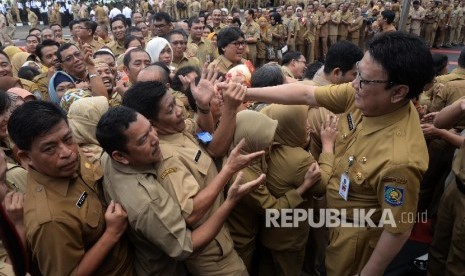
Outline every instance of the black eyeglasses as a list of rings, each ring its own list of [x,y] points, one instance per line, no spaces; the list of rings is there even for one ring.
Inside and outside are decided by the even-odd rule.
[[[236,41],[229,43],[231,44],[238,48],[242,46],[243,48],[245,45],[245,41],[243,40],[241,41]]]
[[[356,78],[358,78],[359,82],[359,88],[362,89],[362,84],[380,83],[383,84],[381,83],[392,84],[390,85],[394,84],[394,82],[387,80],[366,80],[362,79],[362,78],[359,71],[359,62],[357,62],[356,65],[356,71],[357,75]]]

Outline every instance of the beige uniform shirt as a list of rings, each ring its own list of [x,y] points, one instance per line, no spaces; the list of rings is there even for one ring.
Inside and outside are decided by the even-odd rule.
[[[112,51],[115,56],[116,57],[120,55],[124,54],[125,50],[124,45],[120,45],[116,40],[113,40],[109,43],[105,45]]]
[[[336,11],[335,11],[330,14],[330,19],[331,19],[328,24],[329,24],[329,31],[328,35],[333,36],[337,36],[338,34],[338,30],[341,20],[341,16],[340,12]]]
[[[173,61],[171,65],[175,68],[175,72],[176,71],[180,68],[184,67],[191,66],[195,67],[199,72],[201,72],[202,67],[199,60],[195,57],[187,57],[186,53],[184,53],[182,59],[178,62]]]
[[[232,68],[238,64],[235,64],[230,61],[225,57],[222,55],[221,55],[208,65],[208,69],[212,69],[216,64],[216,68],[215,69],[219,72],[225,74]],[[242,64],[247,60],[244,59],[243,58],[239,64]]]
[[[102,157],[102,164],[104,168],[104,190],[107,200],[111,199],[122,204],[127,213],[130,227],[129,235],[134,246],[135,255],[134,268],[137,275],[182,275],[186,274],[184,266],[180,261],[190,256],[193,252],[191,232],[187,227],[178,204],[166,191],[157,180],[154,167],[136,168],[118,163],[105,153]]]
[[[99,184],[96,180],[101,178],[102,172],[99,163],[93,164],[85,162],[84,156],[81,160],[81,169],[80,174],[73,178],[53,178],[38,172],[30,167],[28,172],[27,199],[24,203],[24,221],[27,241],[32,254],[32,261],[37,264],[40,271],[43,275],[75,275],[77,266],[86,252],[95,244],[105,231],[105,207],[100,199]],[[129,254],[127,240],[123,236],[116,246],[110,251],[105,260],[94,275],[132,275],[132,260]]]
[[[415,214],[417,206],[420,183],[428,165],[428,153],[416,109],[411,102],[392,113],[376,117],[364,117],[359,109],[354,106],[356,92],[349,83],[341,85],[316,88],[315,97],[319,105],[327,108],[336,114],[342,113],[338,125],[339,135],[336,140],[335,149],[334,169],[327,187],[327,200],[328,208],[347,209],[347,217],[353,220],[353,208],[366,209],[376,209],[371,218],[375,223],[379,222],[383,209],[390,210],[397,225],[385,224],[383,229],[391,233],[403,233],[413,228],[413,222],[406,222],[401,218],[407,214]],[[348,199],[346,202],[339,194],[340,183],[342,174],[347,174],[350,184],[348,190]]]
[[[450,105],[464,96],[465,96],[465,80],[453,80],[455,81],[450,81],[444,84],[439,90],[433,97],[432,102],[430,109],[430,112],[435,112],[439,111],[445,107]],[[460,129],[465,129],[465,120],[462,120],[456,124]]]
[[[168,135],[159,135],[160,141],[160,147],[163,157],[163,161],[158,165],[157,172],[158,179],[162,185],[173,198],[175,198],[180,206],[183,217],[186,218],[193,212],[193,198],[203,189],[212,182],[212,180],[218,173],[214,162],[207,152],[197,141],[193,136],[197,132],[198,128],[194,121],[188,119],[186,122],[186,127],[185,132]],[[210,270],[211,266],[232,253],[234,249],[232,240],[228,230],[224,226],[212,242],[207,245],[205,249],[200,252],[195,256],[186,260],[186,265],[191,273],[200,275],[209,274],[204,269]],[[223,200],[221,193],[210,208],[200,220],[193,226],[194,230],[204,222],[218,209]],[[217,273],[227,275],[229,267],[225,267],[221,268],[217,266]],[[244,269],[246,268],[241,264]]]
[[[214,50],[212,45],[210,41],[202,37],[198,44],[194,43],[190,35],[188,39],[187,50],[188,56],[192,56],[198,58],[202,66],[206,62],[210,62],[217,58],[219,53],[215,50]]]

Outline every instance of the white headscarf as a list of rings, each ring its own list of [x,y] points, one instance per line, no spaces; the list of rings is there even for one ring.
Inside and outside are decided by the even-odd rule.
[[[149,54],[152,63],[155,62],[159,61],[159,58],[160,54],[167,44],[171,50],[171,54],[173,52],[170,43],[165,39],[161,37],[156,37],[154,38],[153,38],[147,43],[145,51]],[[171,57],[172,61],[173,57]]]

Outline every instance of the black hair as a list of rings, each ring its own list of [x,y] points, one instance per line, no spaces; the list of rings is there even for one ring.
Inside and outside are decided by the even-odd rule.
[[[306,71],[305,69],[305,74],[304,79],[312,80],[317,71],[324,65],[324,63],[319,61],[316,61],[308,65]]]
[[[0,90],[0,114],[7,112],[11,104],[11,102],[6,91]]]
[[[401,84],[409,86],[409,91],[406,97],[410,99],[417,97],[422,92],[424,87],[427,83],[431,82],[434,76],[434,71],[431,53],[425,43],[417,36],[402,32],[391,32],[375,36],[371,42],[368,49],[369,53],[374,60],[381,65],[388,75],[388,80],[393,83],[387,84],[387,88]]]
[[[183,90],[183,84],[181,81],[179,76],[183,76],[193,72],[197,73],[196,83],[200,82],[200,75],[201,75],[198,69],[193,66],[186,66],[178,69],[173,78],[171,82],[171,88],[176,91],[179,91],[186,95],[189,105],[190,106],[192,110],[197,111],[196,101],[190,89],[190,86],[187,87],[186,91]]]
[[[164,12],[157,12],[159,13],[155,13],[152,18],[153,22],[158,21],[164,21],[168,24],[172,23],[172,19],[170,15],[168,13]]]
[[[242,25],[241,20],[238,18],[236,17],[232,19],[231,24],[235,24],[235,23],[239,25],[239,27]]]
[[[299,60],[300,56],[302,56],[303,55],[299,52],[295,51],[289,51],[285,53],[282,60],[282,65],[289,65],[292,61],[293,60]]]
[[[73,29],[74,25],[78,25],[79,23],[79,21],[77,20],[71,20],[69,23],[68,28],[69,26],[70,31]]]
[[[138,82],[128,89],[124,95],[122,101],[122,105],[126,106],[135,110],[150,120],[157,120],[160,109],[160,104],[161,100],[166,93],[167,92],[166,87],[163,83],[155,81],[149,81],[145,82]]]
[[[171,36],[175,34],[178,34],[183,36],[183,39],[187,41],[188,37],[188,36],[184,30],[180,29],[175,29],[171,30],[167,35],[166,38],[171,44]]]
[[[146,52],[150,59],[150,56],[146,51],[141,48],[136,48],[131,50],[125,54],[123,59],[123,63],[126,68],[129,68],[129,63],[130,63],[132,58],[132,54],[136,52]]]
[[[40,31],[40,32],[42,31],[38,28],[31,28],[28,33],[30,34],[34,31]]]
[[[222,50],[232,42],[237,40],[241,37],[244,38],[244,34],[243,33],[239,28],[235,27],[225,27],[227,28],[223,28],[218,32],[217,39],[218,50],[221,55],[225,52]]]
[[[133,32],[142,32],[140,28],[136,26],[130,26],[126,29],[125,33],[126,35],[130,35]]]
[[[458,59],[458,65],[463,68],[465,68],[465,48],[462,48],[460,55]]]
[[[62,58],[61,53],[62,52],[68,49],[73,46],[77,48],[74,44],[70,43],[65,43],[61,45],[58,49],[56,53],[57,57],[60,62],[63,62]]]
[[[124,48],[127,49],[129,48],[129,44],[133,41],[136,40],[140,42],[142,46],[142,42],[139,39],[139,38],[133,35],[126,35],[125,37],[124,44]]]
[[[333,69],[338,68],[342,71],[343,74],[354,68],[355,63],[361,60],[363,56],[363,53],[358,46],[351,42],[346,40],[341,40],[332,45],[329,49],[325,60],[324,69],[324,74],[329,74]]]
[[[41,41],[40,37],[37,36],[32,34],[30,34],[26,36],[26,41],[29,37],[33,37],[36,38],[39,43],[40,43],[40,39]]]
[[[31,81],[38,75],[40,74],[39,70],[34,67],[28,66],[22,66],[18,71],[18,77],[24,79]]]
[[[391,10],[385,10],[381,12],[382,18],[385,19],[388,24],[390,24],[394,21],[395,17],[395,12]]]
[[[8,132],[11,138],[19,149],[28,151],[30,150],[35,139],[48,133],[63,120],[67,125],[68,123],[66,115],[59,107],[50,102],[40,101],[28,101],[16,109],[12,114],[8,122]]]
[[[113,28],[112,24],[117,21],[121,21],[122,22],[124,27],[127,28],[127,24],[125,18],[122,18],[118,16],[115,16],[111,21],[110,25],[110,29],[113,30]]]
[[[252,20],[255,16],[255,12],[254,9],[248,9],[246,10],[249,14],[250,15],[252,16]]]
[[[83,23],[84,24],[86,28],[91,30],[91,35],[93,36],[97,28],[98,24],[96,22],[89,20],[91,19],[86,18],[79,20],[79,23]]]
[[[277,12],[274,12],[270,14],[270,17],[273,18],[277,25],[278,24],[282,24],[282,19],[281,15]]]
[[[276,64],[266,64],[254,71],[251,78],[251,87],[261,87],[276,86],[284,83],[285,79],[280,66]]]
[[[35,54],[41,61],[43,56],[42,50],[43,48],[51,46],[57,46],[59,49],[60,45],[58,42],[51,40],[45,40],[43,41],[37,45],[35,52]]]
[[[191,28],[194,22],[195,23],[201,23],[200,18],[197,16],[193,16],[191,17],[190,17],[187,23],[188,23],[188,27]]]
[[[436,77],[448,64],[448,56],[444,54],[438,53],[433,53],[432,56],[434,69],[435,75]]]
[[[107,154],[111,156],[114,151],[118,151],[122,152],[127,153],[127,146],[126,146],[128,139],[124,133],[129,127],[129,125],[137,120],[137,112],[129,107],[123,106],[119,106],[117,107],[111,108],[106,112],[102,116],[99,121],[96,128],[96,137],[100,145]]]

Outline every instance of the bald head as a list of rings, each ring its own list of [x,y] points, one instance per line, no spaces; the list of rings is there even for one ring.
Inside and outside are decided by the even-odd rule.
[[[154,64],[148,66],[140,71],[137,77],[137,81],[139,82],[152,81],[157,81],[162,83],[166,85],[169,84],[169,73],[166,69],[159,65]]]

